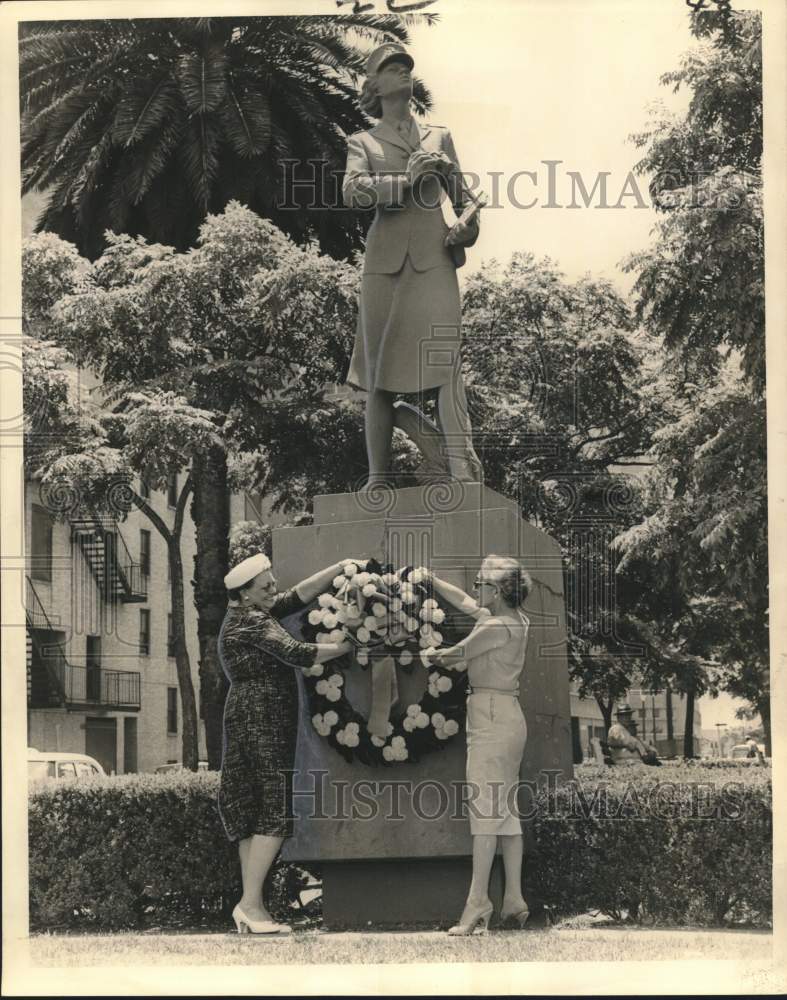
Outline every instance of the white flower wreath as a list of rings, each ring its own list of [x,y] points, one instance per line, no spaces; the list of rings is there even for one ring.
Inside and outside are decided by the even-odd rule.
[[[432,665],[432,655],[439,646],[456,641],[450,621],[434,595],[430,573],[425,567],[403,567],[399,571],[371,560],[364,568],[349,559],[332,582],[333,592],[320,594],[315,605],[302,614],[303,639],[314,642],[340,642],[349,636],[356,646],[355,654],[344,659],[345,669],[355,665],[365,668],[377,657],[390,657],[408,673],[421,665],[429,671],[427,687],[419,703],[412,704],[389,720],[386,737],[370,734],[364,717],[355,710],[345,694],[341,660],[315,665],[304,673],[314,730],[348,760],[358,760],[369,765],[416,761],[426,753],[442,748],[460,729],[465,716],[466,664],[451,668]]]

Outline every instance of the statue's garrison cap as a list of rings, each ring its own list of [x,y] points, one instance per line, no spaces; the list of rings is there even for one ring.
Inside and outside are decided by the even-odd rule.
[[[616,715],[627,714],[633,714],[633,710],[629,704],[625,701],[619,703],[616,708]]]
[[[229,590],[233,590],[244,585],[261,573],[271,568],[270,560],[262,552],[242,561],[231,570],[224,578],[225,587]]]
[[[366,65],[366,70],[367,76],[371,76],[376,73],[382,68],[384,64],[395,58],[400,60],[406,63],[411,70],[414,66],[414,61],[401,44],[396,42],[387,42],[375,49],[368,57]]]

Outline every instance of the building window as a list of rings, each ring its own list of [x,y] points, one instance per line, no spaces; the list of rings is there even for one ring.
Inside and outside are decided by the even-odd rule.
[[[167,734],[177,734],[178,727],[177,704],[177,687],[167,687]]]
[[[140,566],[142,575],[145,577],[150,577],[151,559],[151,532],[142,528],[140,531]]]
[[[178,479],[177,472],[170,472],[168,476],[167,485],[167,498],[168,506],[174,508],[177,506],[178,494]]]
[[[150,611],[147,609],[140,609],[139,614],[139,649],[140,655],[150,655]]]
[[[141,475],[139,483],[139,494],[141,498],[146,499],[150,499],[150,487],[145,478]]]
[[[31,568],[31,575],[34,580],[52,581],[52,517],[42,506],[32,505]]]
[[[167,655],[170,657],[175,657],[174,619],[173,613],[168,613],[168,625],[167,648]]]
[[[87,636],[86,643],[86,696],[89,701],[101,701],[101,636]]]
[[[139,566],[143,576],[150,576],[150,532],[145,530],[144,528],[140,528],[139,535]]]

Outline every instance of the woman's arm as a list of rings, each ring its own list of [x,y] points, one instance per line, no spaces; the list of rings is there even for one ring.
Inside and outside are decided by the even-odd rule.
[[[302,603],[307,604],[330,587],[334,578],[338,575],[344,573],[344,566],[348,563],[353,563],[363,569],[367,561],[366,559],[345,559],[326,568],[299,582],[293,589]]]
[[[490,614],[486,609],[479,606],[475,599],[458,587],[432,574],[432,581],[435,591],[454,607],[471,617],[478,619]]]
[[[372,209],[378,206],[385,208],[402,205],[404,194],[410,186],[407,174],[394,174],[374,175],[370,172],[367,155],[360,135],[353,135],[348,138],[348,148],[346,170],[342,188],[343,200],[348,207],[364,210]]]
[[[470,635],[455,645],[429,654],[429,662],[435,666],[452,667],[459,663],[467,662],[507,643],[510,637],[510,630],[503,621],[490,616],[477,623]]]
[[[321,663],[342,655],[352,648],[349,642],[318,644],[304,642],[294,638],[274,619],[262,612],[249,612],[225,629],[224,638],[225,647],[232,649],[233,645],[238,644],[246,648],[251,647],[271,654],[278,662],[294,668],[308,668],[317,663]]]
[[[316,650],[315,663],[322,663],[333,659],[343,655],[351,651],[353,647],[349,641],[346,640],[340,643],[308,644],[313,645]]]

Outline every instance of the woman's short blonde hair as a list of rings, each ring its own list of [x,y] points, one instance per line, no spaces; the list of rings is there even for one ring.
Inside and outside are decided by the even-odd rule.
[[[482,567],[488,578],[498,586],[505,602],[511,607],[519,607],[524,604],[532,589],[532,579],[527,571],[522,568],[518,561],[512,558],[490,554],[483,560]]]
[[[362,86],[359,101],[361,110],[368,115],[378,119],[382,117],[382,106],[378,90],[376,74],[366,78]]]

